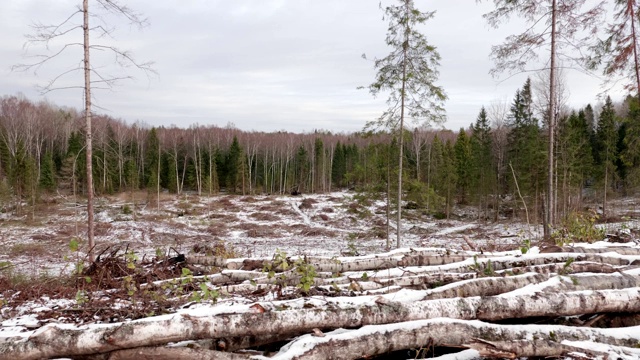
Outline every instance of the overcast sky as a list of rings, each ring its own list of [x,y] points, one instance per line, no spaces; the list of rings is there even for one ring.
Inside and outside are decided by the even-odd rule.
[[[376,0],[209,0],[155,1],[127,0],[128,5],[148,18],[150,25],[141,31],[109,15],[103,18],[116,29],[112,36],[121,50],[130,50],[139,62],[152,61],[158,74],[150,77],[130,68],[127,74],[137,77],[110,90],[96,91],[95,102],[102,108],[95,111],[131,122],[139,120],[154,126],[209,124],[224,126],[230,123],[243,130],[309,132],[319,128],[336,132],[361,130],[366,122],[379,116],[385,108],[385,97],[373,98],[367,91],[356,88],[372,83],[375,74],[372,62],[361,58],[364,52],[369,58],[385,56],[388,52],[384,41],[387,24]],[[478,5],[474,0],[417,0],[421,10],[437,10],[436,16],[422,29],[429,42],[437,48],[442,58],[438,84],[444,88],[449,98],[446,104],[447,120],[444,127],[456,130],[475,121],[480,108],[497,101],[510,102],[529,74],[494,79],[488,74],[493,65],[489,57],[491,46],[501,43],[505,36],[523,30],[522,24],[515,20],[499,30],[489,28],[481,16],[492,9],[490,0]],[[82,54],[79,48],[40,68],[37,73],[11,71],[12,65],[33,61],[28,55],[47,54],[43,46],[32,46],[26,52],[23,47],[32,23],[56,24],[67,18],[81,1],[77,0],[1,0],[0,8],[0,96],[22,93],[33,101],[47,100],[61,106],[82,107],[82,90],[62,90],[40,95],[35,85],[43,85],[68,68],[79,65]],[[601,91],[600,80],[574,71],[566,73],[570,96],[569,104],[574,107],[597,103],[596,95]],[[118,74],[108,66],[110,59],[95,51],[92,56],[103,73]],[[82,73],[60,79],[60,86],[82,85]],[[80,42],[81,33],[66,37],[64,42]],[[51,45],[52,51],[60,48],[58,42]],[[111,41],[95,38],[94,43]],[[613,94],[614,99],[623,95]]]

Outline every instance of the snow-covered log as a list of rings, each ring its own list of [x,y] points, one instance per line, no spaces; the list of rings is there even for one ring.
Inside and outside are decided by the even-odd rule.
[[[640,312],[640,287],[620,290],[584,291],[561,293],[530,293],[508,296],[476,297],[418,301],[403,303],[380,297],[371,302],[321,308],[311,307],[300,309],[272,308],[269,303],[240,306],[228,312],[213,311],[203,308],[176,314],[149,318],[125,323],[96,326],[86,328],[53,324],[44,326],[28,336],[0,338],[0,354],[2,358],[23,359],[33,359],[91,354],[136,347],[155,346],[177,341],[275,334],[299,334],[309,332],[315,328],[355,328],[370,324],[388,324],[416,320],[444,317],[467,320],[477,319],[490,321],[537,316],[563,316],[609,312]]]
[[[190,360],[194,359],[203,360],[245,360],[250,359],[250,355],[242,355],[233,353],[217,351],[199,348],[157,346],[159,347],[145,347],[112,351],[113,352],[89,356],[76,357],[75,360]]]
[[[621,246],[611,247],[589,247],[591,248],[584,247],[579,247],[561,246],[562,252],[579,253],[616,253],[622,255],[640,255],[640,248],[634,247],[625,247]]]
[[[474,256],[480,258],[491,257],[495,255],[432,248],[426,248],[422,249],[400,249],[386,253],[354,257],[343,257],[293,256],[288,258],[290,264],[301,258],[307,263],[312,265],[320,272],[330,272],[365,271],[390,268],[401,266],[416,266],[441,265],[459,262]],[[277,271],[282,269],[269,258],[253,259],[249,258],[227,259],[210,256],[188,256],[187,262],[194,264],[220,267],[232,270],[260,270],[267,266]]]
[[[480,349],[482,355],[493,356],[488,351],[490,342],[494,344],[493,349],[502,351],[496,355],[513,358],[531,356],[556,356],[579,350],[587,350],[577,345],[577,341],[589,340],[606,345],[601,347],[613,349],[628,349],[632,351],[640,340],[640,327],[617,329],[574,328],[565,326],[537,325],[498,325],[475,321],[464,321],[448,319],[434,319],[408,322],[382,326],[378,325],[366,326],[356,330],[336,330],[322,336],[304,335],[282,348],[280,352],[270,359],[276,360],[321,359],[355,359],[373,356],[395,351],[426,346],[473,347]],[[486,346],[476,346],[482,342]],[[590,349],[590,353],[599,353]],[[508,346],[509,342],[516,346]]]
[[[523,267],[536,266],[552,264],[562,264],[568,266],[574,262],[581,262],[585,261],[602,263],[617,266],[629,266],[640,262],[640,256],[620,255],[611,253],[603,254],[557,253],[543,254],[538,254],[514,256],[501,256],[493,258],[468,258],[463,261],[450,264],[434,266],[415,266],[411,267],[387,269],[371,272],[347,272],[342,275],[354,278],[364,277],[375,277],[379,279],[421,274],[440,273],[465,273],[472,272],[489,273],[504,270],[511,270]]]

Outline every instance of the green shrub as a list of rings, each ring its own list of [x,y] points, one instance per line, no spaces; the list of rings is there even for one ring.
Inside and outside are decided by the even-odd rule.
[[[595,226],[595,224],[599,216],[593,212],[572,212],[561,222],[561,228],[554,232],[553,237],[557,245],[562,245],[573,242],[581,242],[594,243],[592,242],[603,240],[605,236],[605,231]]]

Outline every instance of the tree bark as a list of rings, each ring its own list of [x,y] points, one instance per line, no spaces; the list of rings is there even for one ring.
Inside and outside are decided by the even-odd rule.
[[[328,308],[319,310],[310,302],[304,309],[280,310],[267,303],[235,307],[234,314],[212,308],[208,311],[201,309],[129,322],[87,328],[53,324],[47,325],[26,336],[8,337],[0,340],[0,353],[4,358],[25,359],[39,359],[45,357],[64,357],[108,352],[129,348],[161,345],[169,342],[271,334],[307,333],[316,328],[353,328],[371,324],[387,324],[444,317],[466,320],[477,319],[491,321],[506,319],[554,315],[563,316],[608,312],[640,312],[640,287],[631,289],[560,293],[539,293],[508,296],[478,297],[420,301],[405,303],[396,302],[380,297],[359,305]],[[439,329],[441,333],[450,336],[452,332]]]
[[[91,85],[90,76],[91,72],[90,61],[90,53],[89,34],[90,30],[89,23],[89,19],[88,0],[83,0],[83,27],[84,41],[83,45],[84,49],[84,86],[85,108],[85,120],[86,132],[85,137],[86,145],[86,165],[87,187],[87,215],[88,257],[90,262],[95,262],[94,222],[93,199],[93,183],[92,160],[92,131],[91,98]]]
[[[556,21],[557,9],[556,0],[552,0],[551,5],[551,31],[550,70],[549,89],[548,130],[549,141],[548,148],[548,163],[547,204],[546,219],[544,229],[544,237],[547,242],[551,239],[551,234],[555,219],[554,209],[555,211],[554,180],[554,158],[555,112],[555,90],[556,62]]]
[[[478,321],[463,321],[447,319],[433,319],[435,320],[414,321],[386,326],[376,325],[363,327],[357,330],[338,330],[319,337],[304,335],[283,348],[275,357],[283,360],[312,359],[354,359],[365,358],[400,350],[429,346],[470,347],[480,349],[480,355],[492,357],[497,356],[512,358],[534,356],[556,356],[565,354],[569,351],[584,350],[576,341],[595,341],[604,348],[603,344],[612,345],[612,351],[616,347],[623,347],[631,353],[640,353],[637,349],[632,349],[640,338],[640,328],[628,328],[626,334],[636,334],[618,338],[612,332],[605,329],[575,328],[564,326],[542,325],[502,325],[490,324]],[[565,341],[572,345],[565,345]],[[493,351],[488,351],[491,346]],[[537,339],[532,341],[526,339]]]

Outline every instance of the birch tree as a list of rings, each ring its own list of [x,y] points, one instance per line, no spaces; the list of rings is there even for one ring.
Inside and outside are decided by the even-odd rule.
[[[549,53],[547,60],[542,63],[542,69],[548,69],[549,73],[548,134],[548,167],[544,237],[549,240],[555,217],[553,212],[555,208],[554,183],[554,144],[556,104],[556,74],[559,58],[565,62],[580,63],[580,57],[571,55],[586,48],[589,39],[595,35],[603,9],[603,3],[599,2],[593,7],[583,10],[588,0],[492,0],[496,8],[483,16],[490,25],[497,28],[506,20],[514,16],[520,17],[526,21],[528,28],[521,33],[508,36],[503,44],[492,47],[492,55],[496,66],[490,71],[495,77],[503,72],[514,73],[536,70],[529,67],[530,63],[537,63],[541,53]]]
[[[445,91],[435,83],[439,75],[438,69],[440,56],[435,47],[429,44],[425,35],[418,31],[418,27],[434,17],[435,11],[423,12],[417,9],[413,0],[399,0],[398,5],[390,5],[385,8],[385,16],[389,21],[386,43],[392,51],[386,57],[374,60],[374,67],[377,71],[375,82],[367,87],[373,96],[388,92],[387,104],[388,108],[378,119],[367,124],[367,128],[383,127],[398,133],[399,145],[398,185],[397,200],[397,247],[401,247],[401,223],[404,132],[405,120],[423,121],[428,124],[434,122],[443,122],[445,118],[443,104],[446,99]]]
[[[130,79],[132,76],[107,74],[97,70],[100,66],[92,65],[90,56],[91,50],[106,51],[114,55],[116,64],[124,67],[133,66],[146,72],[152,72],[151,63],[141,63],[136,61],[130,53],[111,45],[93,44],[89,40],[94,38],[112,37],[113,30],[104,25],[108,22],[89,9],[89,0],[83,0],[81,5],[64,20],[58,24],[48,25],[37,23],[33,25],[34,33],[27,36],[27,45],[44,45],[47,50],[46,54],[35,56],[35,61],[30,63],[17,65],[13,69],[28,71],[36,71],[41,67],[75,48],[82,48],[82,62],[78,65],[74,65],[64,70],[45,85],[39,88],[43,94],[56,90],[67,89],[82,89],[84,102],[85,134],[86,150],[88,251],[89,261],[95,261],[94,247],[93,184],[92,157],[92,88],[111,88],[121,80]],[[148,21],[118,0],[96,0],[96,7],[109,13],[124,17],[130,23],[141,27],[146,25]],[[83,74],[83,84],[63,82],[67,76],[79,72]],[[71,39],[54,51],[49,46],[56,46],[61,39]],[[90,17],[97,17],[100,23],[91,27],[90,23]],[[82,41],[72,38],[78,33],[82,33]],[[81,25],[74,21],[77,16],[82,16]]]

